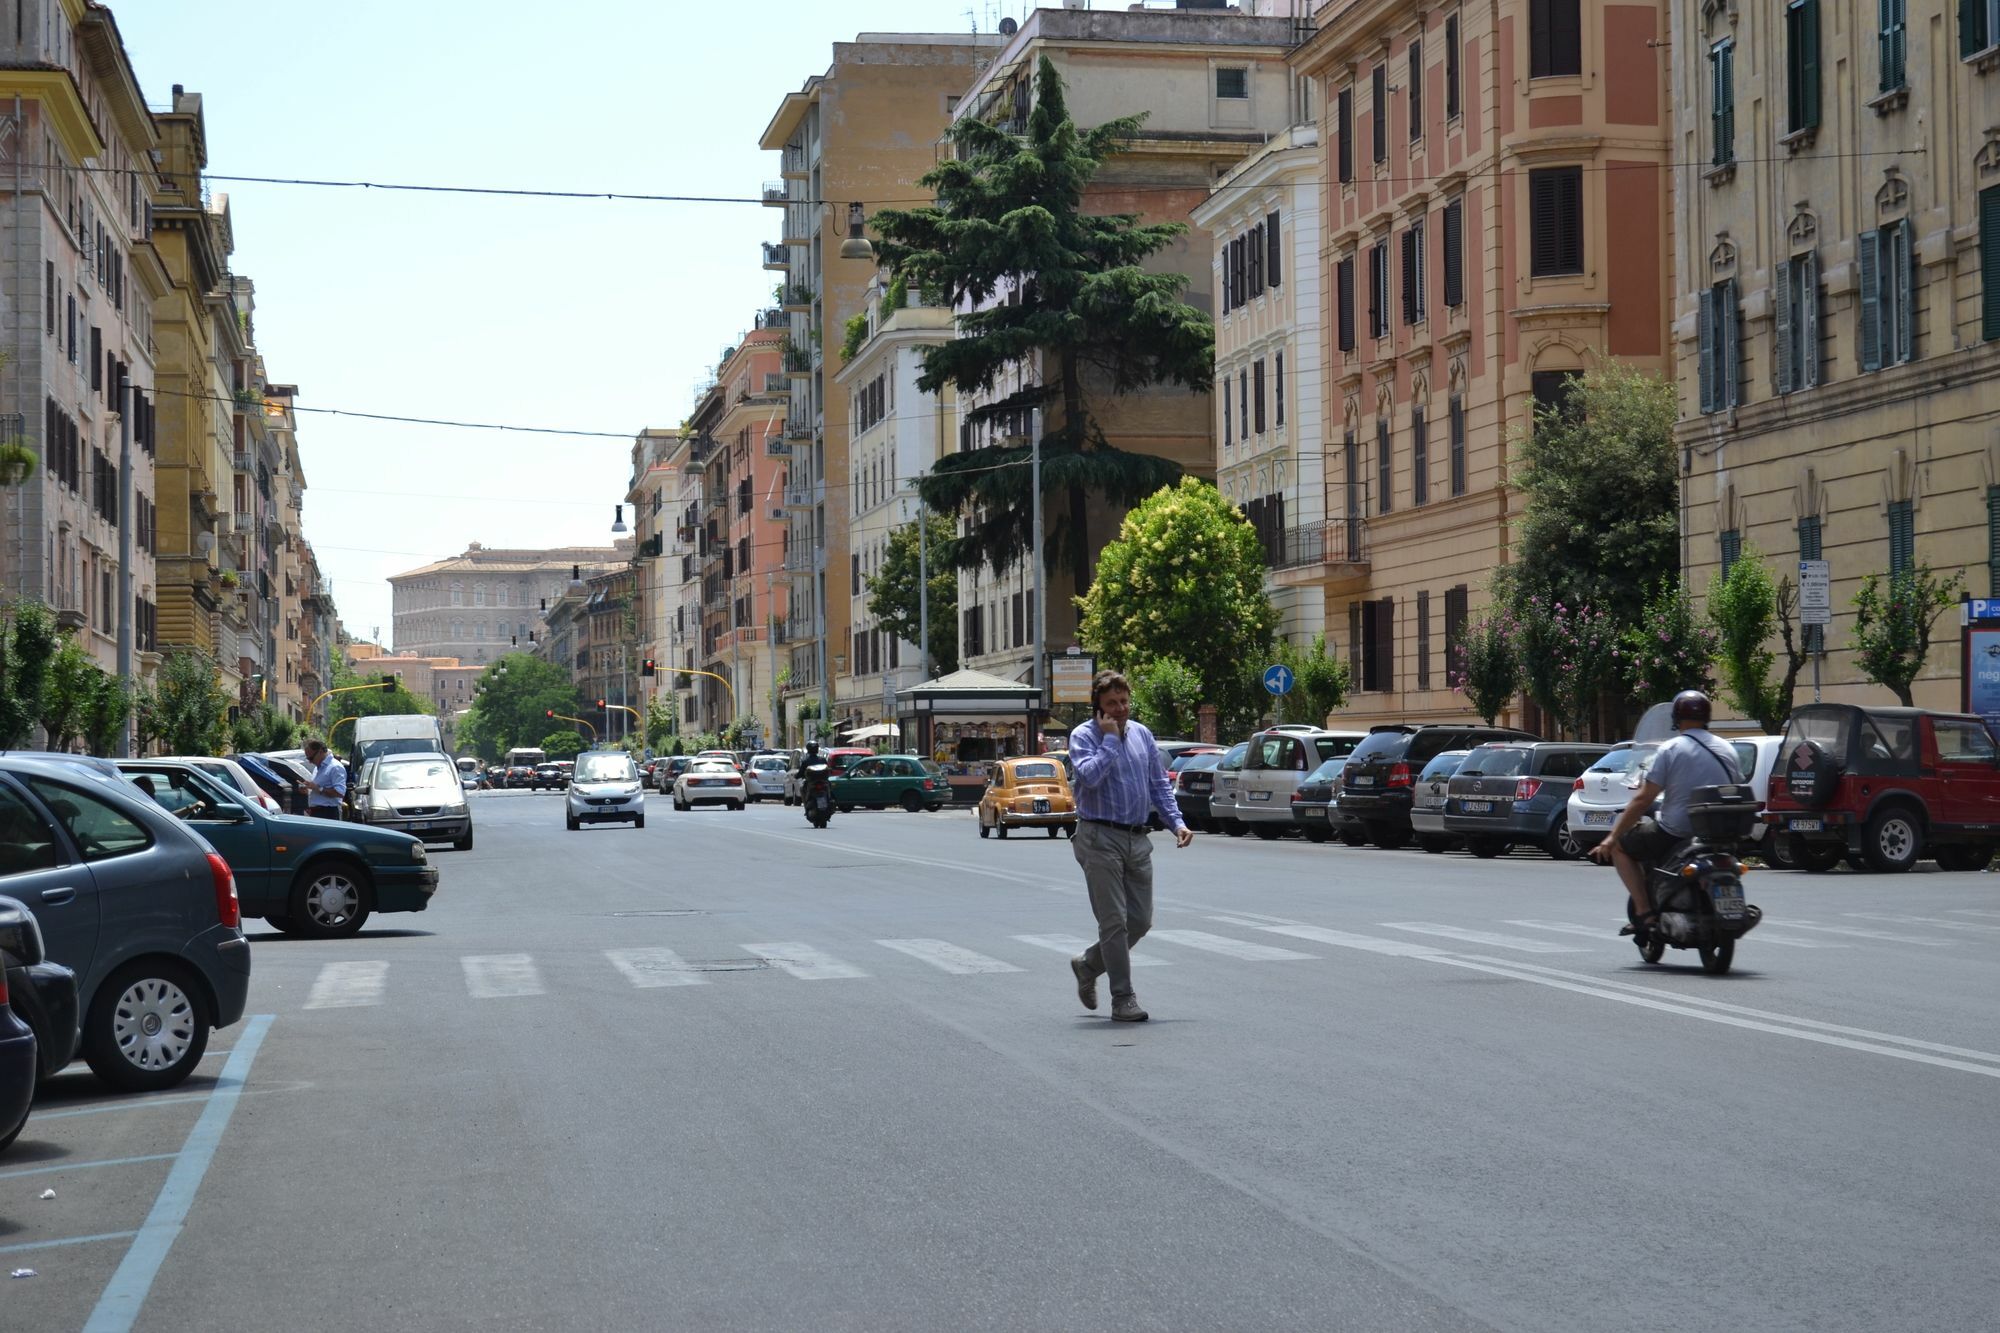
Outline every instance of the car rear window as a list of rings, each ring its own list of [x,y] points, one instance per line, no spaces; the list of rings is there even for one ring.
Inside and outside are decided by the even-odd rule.
[[[1218,752],[1188,756],[1180,771],[1205,771],[1212,770],[1218,767],[1223,757]]]
[[[1580,776],[1591,756],[1588,751],[1568,750],[1544,750],[1537,753],[1537,766],[1535,770],[1538,776],[1557,778],[1574,778]]]
[[[1517,776],[1528,771],[1534,752],[1524,747],[1502,746],[1484,746],[1472,751],[1461,764],[1457,774],[1468,776]]]
[[[1420,775],[1420,780],[1429,780],[1449,777],[1458,771],[1467,756],[1461,752],[1446,752],[1435,757],[1426,764]]]
[[[1640,756],[1640,747],[1625,747],[1605,754],[1592,763],[1586,771],[1592,773],[1607,774],[1621,774],[1629,772],[1637,762]]]
[[[1308,775],[1304,781],[1308,784],[1323,783],[1331,783],[1341,772],[1348,761],[1348,756],[1342,755],[1324,761]]]
[[[1788,752],[1801,741],[1810,741],[1838,759],[1844,759],[1847,753],[1851,715],[1843,711],[1812,712],[1800,711],[1793,714],[1786,729],[1784,749]]]
[[[1242,768],[1245,756],[1248,750],[1248,742],[1238,744],[1226,752],[1219,765],[1220,769],[1231,770],[1238,770]]]
[[[1331,736],[1314,738],[1311,743],[1320,760],[1328,760],[1338,757],[1344,757],[1352,753],[1358,742],[1356,738]]]
[[[1380,732],[1371,735],[1360,742],[1350,754],[1349,759],[1357,764],[1379,760],[1391,760],[1404,757],[1412,740],[1411,734],[1398,732]]]
[[[1013,771],[1017,781],[1053,781],[1056,777],[1056,766],[1052,763],[1023,763],[1015,766]]]

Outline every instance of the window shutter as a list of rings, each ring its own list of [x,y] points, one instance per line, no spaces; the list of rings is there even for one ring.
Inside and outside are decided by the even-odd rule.
[[[1341,351],[1352,352],[1357,346],[1355,323],[1355,258],[1351,255],[1339,261],[1336,273],[1338,342]]]
[[[1819,268],[1816,251],[1801,257],[1796,296],[1798,315],[1795,337],[1798,342],[1797,362],[1798,366],[1797,388],[1817,387],[1820,381],[1819,304],[1820,297]]]
[[[1350,600],[1348,607],[1350,679],[1357,689],[1363,688],[1364,672],[1362,653],[1362,603]]]
[[[1986,10],[1987,0],[1959,0],[1960,52],[1961,58],[1970,57],[1985,49],[1992,42],[1986,30]]]
[[[1412,478],[1413,504],[1422,505],[1428,501],[1428,448],[1426,415],[1421,405],[1412,406],[1413,474]]]
[[[1382,321],[1381,306],[1383,302],[1381,262],[1384,247],[1379,243],[1369,249],[1370,260],[1368,322],[1371,338],[1380,336]]]
[[[1239,406],[1238,425],[1241,438],[1247,443],[1250,435],[1250,390],[1248,369],[1242,369],[1238,375],[1238,388]]]
[[[1550,47],[1550,36],[1552,0],[1530,0],[1529,13],[1531,77],[1541,77],[1551,72]]]
[[[1716,294],[1712,288],[1699,292],[1698,321],[1698,375],[1700,411],[1707,414],[1716,410],[1716,365],[1715,314]]]
[[[1980,264],[1982,277],[1981,306],[1982,339],[2000,341],[2000,184],[1980,191],[1978,199],[1979,209]]]
[[[1391,504],[1393,477],[1393,459],[1390,426],[1386,417],[1377,418],[1377,512],[1384,514],[1391,512]]]
[[[1409,124],[1409,137],[1413,142],[1423,136],[1423,65],[1421,41],[1413,38],[1408,47],[1408,75],[1406,84]]]
[[[1353,90],[1351,85],[1342,89],[1338,97],[1338,179],[1345,184],[1354,180],[1354,160],[1353,143],[1354,127]]]
[[[1818,0],[1797,0],[1794,11],[1796,15],[1798,113],[1793,128],[1801,129],[1818,126],[1820,113],[1820,48]]]
[[[1463,495],[1467,488],[1467,470],[1465,420],[1462,398],[1454,395],[1448,402],[1448,418],[1451,479],[1451,492],[1454,496]]]
[[[1378,603],[1377,650],[1379,659],[1378,674],[1379,688],[1386,691],[1394,688],[1395,647],[1394,640],[1394,598],[1385,596]]]
[[[1881,283],[1881,232],[1870,230],[1862,233],[1858,239],[1857,250],[1859,294],[1859,344],[1860,366],[1865,372],[1881,369],[1883,354]]]
[[[1893,358],[1898,364],[1913,359],[1913,318],[1915,275],[1913,252],[1913,229],[1907,220],[1895,226],[1893,251],[1894,311],[1894,341]]]
[[[1450,200],[1444,211],[1443,234],[1444,303],[1448,307],[1458,307],[1464,303],[1463,226],[1463,198]]]
[[[1232,382],[1230,377],[1226,374],[1221,377],[1222,397],[1223,441],[1225,445],[1233,444],[1232,393]]]
[[[1416,595],[1417,681],[1417,689],[1429,689],[1431,682],[1430,657],[1430,632],[1429,591],[1419,591]]]
[[[1794,361],[1799,331],[1794,327],[1796,294],[1793,287],[1791,262],[1781,259],[1774,263],[1774,326],[1775,342],[1774,365],[1774,387],[1777,394],[1785,396],[1795,389]]]
[[[1401,237],[1401,291],[1402,319],[1405,324],[1414,324],[1416,320],[1417,296],[1417,251],[1420,234],[1414,226],[1405,230]]]
[[[1742,401],[1740,378],[1740,340],[1741,324],[1737,279],[1731,278],[1724,284],[1718,313],[1721,321],[1721,373],[1718,382],[1723,398],[1721,406],[1732,408],[1740,406]]]
[[[1263,268],[1264,248],[1262,228],[1260,224],[1246,232],[1243,239],[1246,247],[1246,262],[1248,273],[1248,295],[1253,298],[1262,294],[1265,289]]]
[[[1284,353],[1279,351],[1274,354],[1273,384],[1275,425],[1283,428],[1286,418]]]
[[[1253,364],[1253,393],[1255,430],[1259,435],[1266,432],[1265,396],[1265,360],[1259,357]]]
[[[1266,265],[1266,278],[1268,285],[1275,288],[1280,285],[1282,272],[1280,229],[1278,211],[1267,215],[1265,226],[1265,237],[1267,250]]]
[[[1907,572],[1914,568],[1914,518],[1912,501],[1903,500],[1892,503],[1889,507],[1890,566],[1889,573],[1893,577]]]
[[[1988,541],[1989,597],[2000,597],[2000,485],[1990,485],[1987,489],[1986,499],[1988,514]]]
[[[1445,113],[1448,120],[1460,115],[1460,75],[1459,20],[1456,13],[1446,16],[1443,31],[1445,47]]]
[[[1378,63],[1371,73],[1371,95],[1372,117],[1371,131],[1372,161],[1379,164],[1387,160],[1387,67]]]

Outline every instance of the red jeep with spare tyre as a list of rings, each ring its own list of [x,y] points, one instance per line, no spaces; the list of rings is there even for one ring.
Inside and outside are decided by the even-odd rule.
[[[1911,708],[1879,708],[1815,703],[1795,709],[1789,720],[1770,787],[1765,816],[1774,836],[1785,838],[1798,866],[1822,873],[1844,860],[1882,872],[1905,872],[1921,859],[1930,859],[1949,872],[1984,869],[2000,842],[2000,746],[1981,717]]]

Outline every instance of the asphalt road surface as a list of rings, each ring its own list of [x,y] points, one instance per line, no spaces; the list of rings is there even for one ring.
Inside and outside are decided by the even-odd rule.
[[[1752,874],[1749,894],[1768,914],[1724,979],[1704,976],[1690,953],[1649,969],[1612,933],[1622,917],[1611,872],[1520,853],[1501,861],[1203,837],[1183,853],[1156,839],[1159,913],[1135,980],[1152,1022],[1116,1025],[1079,1007],[1064,957],[1093,931],[1069,844],[1036,836],[979,842],[970,814],[853,813],[819,833],[782,806],[676,815],[655,798],[649,827],[564,831],[556,795],[478,795],[478,850],[436,852],[444,888],[427,914],[376,918],[357,940],[301,943],[256,929],[250,1019],[218,1035],[201,1075],[170,1095],[111,1097],[80,1065],[55,1081],[0,1169],[0,1271],[36,1270],[0,1284],[0,1328],[203,1329],[501,1328],[1850,1330],[1992,1328],[2000,1301],[2000,1033],[2000,875]]]

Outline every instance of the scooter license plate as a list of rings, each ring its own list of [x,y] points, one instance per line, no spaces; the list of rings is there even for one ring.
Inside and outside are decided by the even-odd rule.
[[[1790,831],[1799,832],[1817,832],[1823,830],[1823,821],[1818,818],[1793,818],[1788,821],[1787,826]]]
[[[1719,916],[1732,919],[1741,917],[1745,910],[1745,901],[1739,886],[1716,885],[1711,891],[1714,907]]]

